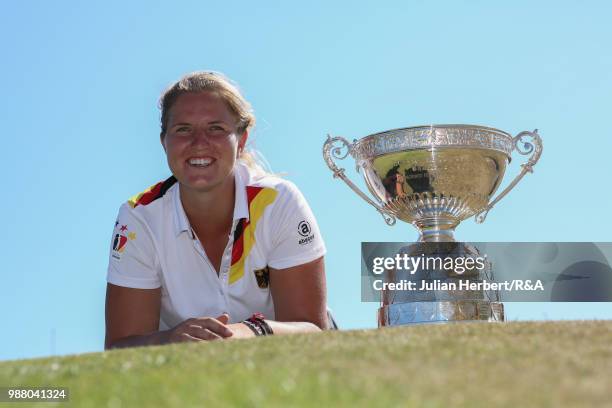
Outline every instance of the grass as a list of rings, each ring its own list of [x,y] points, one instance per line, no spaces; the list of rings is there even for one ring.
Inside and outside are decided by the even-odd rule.
[[[46,386],[70,388],[70,403],[13,404],[17,406],[134,407],[272,406],[363,406],[444,407],[448,406],[483,407],[496,406],[507,407],[612,406],[612,321],[470,323],[388,328],[376,330],[346,331],[206,343],[193,343],[119,350],[61,357],[0,362],[0,386]],[[10,406],[0,402],[0,407]]]

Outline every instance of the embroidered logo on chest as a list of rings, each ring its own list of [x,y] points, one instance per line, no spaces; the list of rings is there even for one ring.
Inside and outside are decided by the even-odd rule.
[[[269,287],[269,268],[267,265],[265,268],[254,270],[254,274],[259,288],[260,288],[264,289]]]

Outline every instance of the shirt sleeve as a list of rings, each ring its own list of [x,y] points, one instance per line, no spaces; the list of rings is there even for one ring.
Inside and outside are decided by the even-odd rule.
[[[319,258],[327,252],[315,218],[307,202],[299,190],[291,182],[285,182],[273,209],[271,216],[271,229],[269,233],[271,249],[268,258],[268,266],[277,269],[283,269],[307,263]]]
[[[122,204],[113,231],[110,245],[109,264],[107,274],[107,282],[115,285],[132,288],[153,289],[161,286],[158,261],[150,232],[144,223],[134,214],[132,208],[126,204]]]

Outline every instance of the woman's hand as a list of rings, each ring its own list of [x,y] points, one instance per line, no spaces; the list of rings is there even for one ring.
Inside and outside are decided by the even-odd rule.
[[[235,330],[229,327],[237,325],[228,325],[229,318],[229,314],[223,314],[215,319],[210,317],[192,318],[186,320],[166,332],[167,334],[166,343],[185,342],[210,341],[218,340],[228,338],[235,336]]]

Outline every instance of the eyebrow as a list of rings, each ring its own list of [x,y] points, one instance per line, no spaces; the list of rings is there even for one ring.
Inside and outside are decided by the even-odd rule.
[[[181,123],[172,124],[171,128],[178,126],[191,126],[194,124],[185,122],[179,122]],[[211,124],[223,124],[228,125],[228,123],[224,121],[220,120],[215,120],[207,123],[210,125]]]

